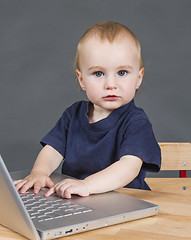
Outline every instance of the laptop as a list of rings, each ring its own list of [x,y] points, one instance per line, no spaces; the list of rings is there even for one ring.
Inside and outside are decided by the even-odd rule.
[[[43,194],[48,190],[46,189],[42,189],[39,194],[34,195],[32,189],[21,195],[16,189],[12,180],[22,178],[28,174],[25,172],[15,172],[10,175],[5,165],[1,156],[0,157],[0,224],[32,240],[41,240],[52,239],[79,233],[116,224],[147,217],[155,215],[158,213],[158,205],[153,204],[115,191],[101,194],[91,195],[87,197],[81,197],[73,195],[71,199],[64,199],[60,197],[55,193],[46,199]],[[69,176],[56,173],[52,173],[51,178],[55,183]],[[37,205],[39,200],[41,206]]]

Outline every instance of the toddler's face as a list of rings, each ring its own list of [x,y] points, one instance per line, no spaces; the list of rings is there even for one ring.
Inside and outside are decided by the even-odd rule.
[[[135,44],[132,40],[127,37],[115,39],[111,44],[108,40],[101,40],[97,37],[91,37],[84,41],[80,47],[79,52],[79,62],[80,70],[77,70],[76,73],[80,84],[83,90],[85,90],[88,98],[94,105],[94,109],[101,111],[106,111],[110,112],[130,102],[134,97],[136,91],[139,87],[142,81],[144,69],[140,69],[140,61],[138,52],[137,48]]]

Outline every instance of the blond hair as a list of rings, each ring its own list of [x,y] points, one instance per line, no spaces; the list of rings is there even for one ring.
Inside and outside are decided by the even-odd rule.
[[[77,47],[76,54],[74,61],[74,66],[75,70],[78,69],[79,69],[79,50],[80,46],[88,37],[97,36],[102,40],[108,40],[109,42],[113,42],[116,38],[117,37],[122,36],[125,34],[133,40],[137,48],[139,56],[140,62],[140,69],[144,67],[141,51],[141,47],[139,42],[135,34],[128,28],[124,25],[116,22],[112,22],[110,21],[108,22],[103,22],[96,24],[92,26],[88,29],[86,31],[81,38],[79,42]]]

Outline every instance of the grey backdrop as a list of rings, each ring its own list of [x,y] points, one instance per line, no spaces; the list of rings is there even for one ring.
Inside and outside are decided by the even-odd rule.
[[[40,139],[50,130],[61,115],[65,108],[69,106],[74,102],[81,99],[85,99],[85,95],[77,90],[75,84],[75,75],[72,67],[76,46],[83,32],[90,26],[98,22],[110,20],[120,22],[128,26],[138,37],[141,43],[145,65],[145,74],[143,84],[136,97],[136,104],[144,108],[152,123],[158,141],[190,141],[190,124],[191,120],[190,105],[190,92],[191,84],[190,80],[191,40],[191,0],[162,0],[158,1],[148,0],[46,0],[0,0],[0,136],[0,151],[10,171],[31,168],[36,157],[41,147],[39,143]]]

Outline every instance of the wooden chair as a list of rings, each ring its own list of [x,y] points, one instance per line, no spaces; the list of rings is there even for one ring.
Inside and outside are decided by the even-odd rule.
[[[182,193],[191,194],[191,178],[186,178],[186,172],[187,170],[191,170],[191,143],[172,143],[174,142],[165,143],[161,142],[159,144],[161,148],[162,160],[161,170],[178,170],[180,175],[179,178],[153,178],[146,178],[146,181],[151,189],[151,190],[156,191],[163,192]]]

